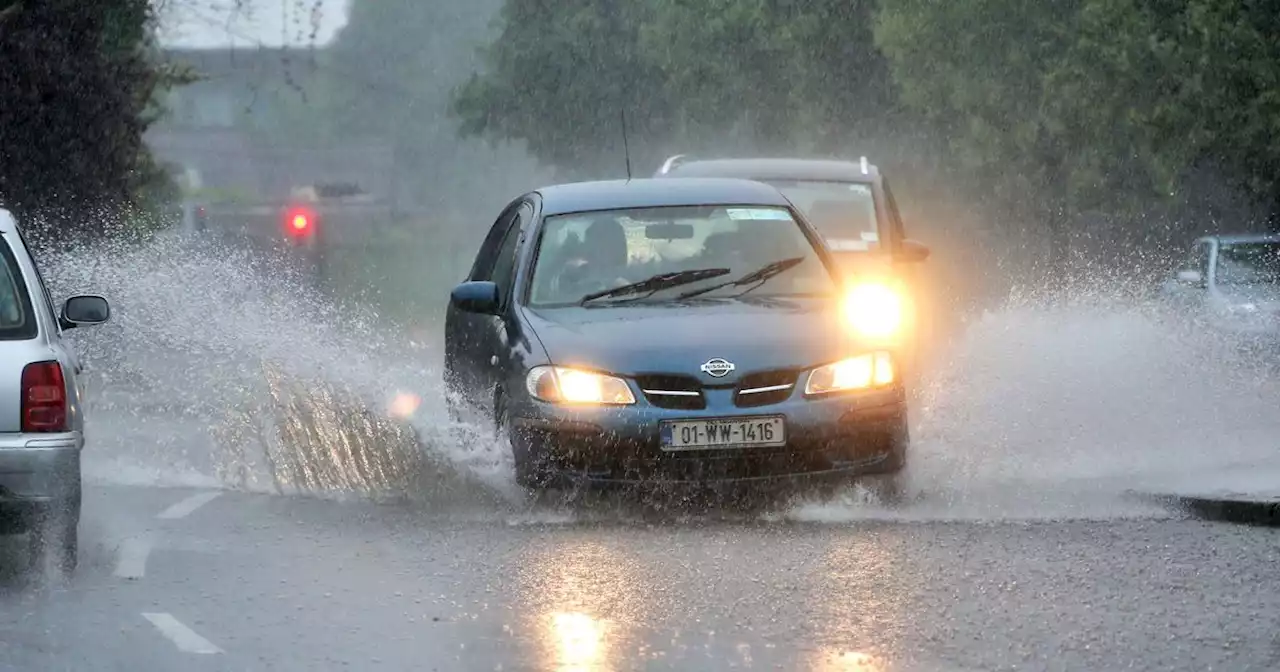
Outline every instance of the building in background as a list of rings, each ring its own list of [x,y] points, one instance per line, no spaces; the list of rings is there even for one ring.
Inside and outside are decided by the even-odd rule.
[[[199,80],[169,91],[165,115],[150,128],[145,139],[159,160],[169,165],[203,201],[262,205],[282,203],[298,188],[314,184],[355,184],[378,201],[391,202],[394,188],[393,154],[390,147],[366,142],[347,144],[330,142],[323,147],[309,146],[273,134],[272,130],[287,127],[290,101],[296,113],[315,71],[317,50],[309,48],[223,48],[166,50],[168,60],[189,67]]]

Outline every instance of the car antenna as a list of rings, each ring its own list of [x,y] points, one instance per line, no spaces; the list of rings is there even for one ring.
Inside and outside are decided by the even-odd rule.
[[[620,110],[622,137],[624,148],[624,154],[626,169],[627,181],[632,180],[632,174],[627,133],[625,110]]]

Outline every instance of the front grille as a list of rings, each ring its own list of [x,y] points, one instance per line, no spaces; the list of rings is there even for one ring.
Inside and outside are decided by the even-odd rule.
[[[798,372],[793,370],[779,370],[753,373],[743,377],[735,390],[734,399],[735,405],[739,407],[755,407],[778,403],[785,400],[791,396],[798,378]]]
[[[698,380],[689,375],[638,375],[637,381],[646,399],[655,406],[668,409],[683,410],[700,410],[706,407],[701,385]]]

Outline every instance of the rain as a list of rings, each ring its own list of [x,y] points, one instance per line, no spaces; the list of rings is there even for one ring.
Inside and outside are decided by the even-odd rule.
[[[0,590],[0,669],[915,670],[1273,669],[1277,665],[1280,346],[1280,55],[1275,10],[1242,1],[1125,2],[705,1],[135,0],[101,3],[0,0],[0,400]],[[882,400],[903,414],[905,460],[830,457],[879,442],[809,438],[807,422],[832,430]],[[804,248],[798,258],[698,270],[719,231],[746,230],[789,232]],[[560,303],[540,297],[571,283],[602,212],[625,237],[618,280]],[[508,298],[484,258],[522,198]],[[743,432],[740,443],[665,436],[691,419]],[[883,319],[883,334],[853,329],[862,311]],[[741,403],[749,379],[775,398]],[[866,210],[821,214],[828,197]],[[866,217],[860,239],[835,223]],[[564,429],[542,442],[527,427]],[[822,369],[836,391],[814,393]],[[583,426],[603,437],[583,449]]]

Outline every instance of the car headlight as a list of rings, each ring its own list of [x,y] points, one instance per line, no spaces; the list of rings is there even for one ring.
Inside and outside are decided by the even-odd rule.
[[[845,359],[831,364],[816,368],[810,372],[804,391],[805,395],[817,395],[835,392],[871,389],[891,384],[896,380],[896,372],[892,356],[889,352],[879,351]]]
[[[589,371],[565,367],[539,366],[531,369],[526,378],[526,386],[530,395],[542,401],[567,404],[587,404],[626,405],[635,403],[635,398],[630,388],[623,379]]]
[[[845,318],[850,326],[860,335],[870,338],[887,338],[897,335],[902,327],[905,313],[903,296],[888,284],[877,282],[865,282],[852,287],[845,296],[844,305]]]

